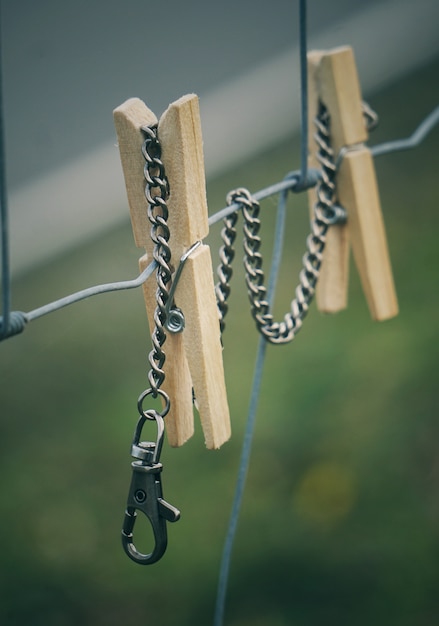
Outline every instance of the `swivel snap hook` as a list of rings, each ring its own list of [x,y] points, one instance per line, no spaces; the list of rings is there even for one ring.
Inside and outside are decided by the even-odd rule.
[[[132,477],[122,531],[122,544],[127,555],[137,563],[145,565],[157,562],[163,555],[167,546],[167,531],[166,522],[176,522],[180,517],[180,511],[163,499],[161,480],[162,464],[158,462],[164,431],[163,417],[159,414],[152,411],[147,414],[142,414],[136,428],[132,449],[132,456],[138,459],[132,463]],[[155,543],[152,551],[148,554],[144,554],[137,549],[134,543],[133,532],[137,517],[137,509],[145,514],[151,524]],[[146,419],[153,419],[157,422],[158,432],[157,442],[139,442],[142,427]]]

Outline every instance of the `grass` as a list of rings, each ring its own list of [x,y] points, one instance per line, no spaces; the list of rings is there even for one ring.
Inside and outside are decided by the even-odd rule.
[[[439,193],[436,174],[438,130],[414,151],[381,157],[376,163],[401,312],[398,318],[378,325],[370,321],[354,266],[351,271],[350,308],[336,316],[323,316],[313,307],[300,334],[291,346],[268,349],[252,459],[233,559],[227,613],[229,626],[317,626],[325,624],[425,626],[438,622],[439,474],[437,399],[438,334],[437,245]],[[163,561],[149,568],[136,567],[121,551],[119,535],[130,477],[129,445],[136,419],[136,398],[146,384],[149,337],[140,291],[103,295],[36,321],[21,335],[0,345],[1,441],[1,623],[11,625],[118,625],[128,620],[169,626],[211,623],[220,555],[233,494],[257,339],[249,314],[241,269],[236,268],[223,351],[234,432],[231,442],[215,453],[204,450],[199,426],[194,439],[181,449],[163,449],[165,498],[182,509],[182,521],[168,527],[169,549]],[[14,309],[27,310],[90,284],[135,276],[138,252],[134,247],[128,223],[25,277],[14,285]],[[407,135],[438,102],[437,62],[372,98],[371,102],[382,118],[372,143]],[[298,166],[298,142],[296,137],[208,185],[210,212],[223,207],[226,191],[240,184],[256,191]],[[308,228],[306,197],[292,197],[276,311],[280,315],[288,306],[296,284]],[[269,257],[274,201],[264,202],[264,253]],[[218,241],[218,228],[210,236],[214,259]]]

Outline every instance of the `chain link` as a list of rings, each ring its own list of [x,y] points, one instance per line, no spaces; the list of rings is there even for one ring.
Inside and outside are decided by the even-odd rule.
[[[300,329],[314,295],[322,261],[328,227],[339,219],[335,199],[335,174],[334,153],[330,145],[329,124],[329,116],[325,106],[321,104],[315,121],[317,129],[315,137],[318,147],[317,158],[321,166],[322,175],[317,186],[317,200],[314,208],[310,234],[307,239],[303,265],[299,278],[300,282],[295,291],[295,298],[291,301],[290,309],[281,322],[275,322],[270,311],[270,305],[266,298],[265,278],[262,266],[263,258],[260,252],[261,239],[258,234],[261,223],[259,217],[260,206],[247,189],[240,188],[229,193],[227,197],[227,204],[239,203],[241,207],[244,221],[244,264],[248,294],[252,313],[258,329],[269,343],[283,344],[292,340]],[[219,281],[216,287],[216,293],[220,317],[221,331],[225,326],[224,319],[228,309],[227,300],[230,294],[231,265],[235,254],[234,247],[238,210],[224,219],[224,226],[221,233],[223,244],[220,250],[220,264],[218,268]]]
[[[145,197],[148,203],[148,218],[151,224],[151,238],[155,245],[153,255],[158,265],[156,273],[157,283],[156,300],[157,304],[154,316],[155,327],[152,334],[152,342],[153,346],[148,358],[151,368],[148,375],[153,397],[157,396],[165,377],[163,366],[166,358],[162,347],[166,339],[166,334],[164,329],[166,321],[166,308],[169,297],[168,291],[170,286],[171,276],[170,262],[171,258],[171,252],[168,242],[171,235],[167,224],[168,214],[167,200],[169,196],[169,184],[161,158],[161,146],[157,133],[157,125],[141,128],[146,136],[145,140],[142,146],[142,153],[145,159],[144,171],[145,185]]]

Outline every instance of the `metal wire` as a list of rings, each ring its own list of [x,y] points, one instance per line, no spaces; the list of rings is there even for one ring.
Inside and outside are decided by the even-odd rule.
[[[141,286],[151,275],[158,266],[154,260],[136,279],[103,284],[79,291],[26,313],[22,312],[15,312],[9,313],[10,324],[9,333],[0,337],[0,341],[22,331],[26,323],[92,296],[115,291],[135,288]],[[379,144],[371,148],[372,156],[380,156],[417,147],[428,135],[439,122],[439,106],[437,106],[421,123],[409,137]],[[253,197],[259,201],[290,189],[297,185],[297,179],[302,173],[298,170],[290,173],[289,178],[283,180],[254,193]],[[239,209],[239,204],[235,203],[225,207],[209,217],[208,222],[210,226],[222,220],[227,216]],[[319,170],[312,169],[308,170],[307,179],[310,186],[316,185],[321,175]],[[3,315],[0,319],[1,327],[5,327],[5,314],[10,310],[5,308],[5,301],[9,303],[9,295],[5,295],[5,282],[3,278]],[[9,276],[8,259],[6,260],[2,243],[2,274]],[[3,209],[4,205],[2,201],[2,234],[5,238],[7,247],[7,222],[4,218]],[[19,329],[17,330],[13,323],[17,316]],[[0,134],[0,151],[3,151],[3,142]],[[6,285],[10,284],[7,279]]]
[[[301,106],[301,175],[300,182],[303,187],[307,179],[308,159],[308,82],[307,59],[307,0],[300,0],[299,9],[299,36],[300,56]]]
[[[412,135],[406,138],[382,143],[371,148],[371,152],[373,156],[379,156],[393,152],[401,151],[417,147],[426,137],[439,121],[439,104],[421,123],[412,134]]]
[[[249,405],[249,407],[236,484],[230,519],[224,544],[220,568],[214,617],[214,626],[221,626],[223,622],[231,558],[243,497],[250,459],[258,403],[267,343],[262,336],[259,341]],[[283,190],[279,198],[277,216],[275,228],[274,245],[269,279],[267,287],[267,300],[271,305],[274,300],[275,292],[282,254],[285,226],[287,190]]]
[[[11,296],[9,250],[9,227],[6,176],[3,106],[1,47],[0,35],[0,191],[2,303],[3,314],[0,318],[0,340],[18,333],[24,329],[26,323],[87,298],[103,293],[140,287],[160,265],[160,259],[155,259],[136,279],[102,284],[82,290],[28,312],[11,312]],[[255,193],[252,197],[258,201],[280,192],[275,233],[275,242],[266,299],[270,305],[273,301],[282,254],[282,249],[285,221],[287,192],[300,184],[308,187],[316,185],[321,177],[321,172],[317,170],[308,170],[308,112],[306,20],[307,0],[299,0],[300,63],[301,89],[301,171],[290,173],[289,178]],[[222,556],[214,621],[214,626],[222,626],[233,545],[236,533],[250,459],[257,408],[267,345],[266,339],[262,336],[259,341],[249,406],[248,415],[232,510]],[[380,144],[371,148],[372,155],[377,156],[413,148],[419,145],[439,121],[439,105],[423,121],[410,137]],[[241,208],[241,203],[234,203],[209,217],[209,225],[213,225]]]
[[[252,444],[266,352],[268,341],[273,343],[270,333],[262,331],[259,341],[246,426],[232,508],[221,560],[214,618],[214,626],[222,626],[223,622],[231,559],[250,460]],[[324,207],[332,211],[334,192],[333,176],[334,172],[333,154],[329,141],[329,116],[322,104],[320,114],[316,120],[319,151],[319,161],[322,166],[322,178],[319,182],[315,212],[319,211],[323,213]],[[263,295],[265,299],[266,309],[270,310],[273,304],[282,254],[285,228],[286,204],[288,190],[284,189],[279,196],[271,269],[267,289],[263,288]],[[222,235],[227,247],[226,251],[222,250],[222,264],[218,272],[221,281],[217,287],[217,297],[222,327],[224,326],[224,316],[227,311],[227,297],[230,290],[229,284],[231,273],[230,263],[234,256],[233,245],[237,212],[226,218]],[[250,207],[255,204],[253,198],[249,197],[247,190],[238,190],[236,195],[240,196],[244,217],[248,208],[244,205],[248,202]],[[297,312],[290,340],[301,326],[301,318],[306,314],[307,306]],[[248,245],[253,253],[258,253],[258,245]],[[260,296],[261,288],[261,281],[257,280],[256,291]],[[308,290],[305,299],[312,296],[312,290]],[[221,274],[225,269],[224,280],[221,280]],[[325,234],[328,227],[327,223],[323,229]],[[250,228],[257,215],[249,223]],[[313,262],[312,275],[316,271]],[[320,241],[321,232],[317,236]],[[310,234],[309,241],[314,238]],[[307,182],[306,177],[302,184]],[[279,327],[279,324],[270,325]]]
[[[254,193],[253,198],[258,201],[265,199],[271,196],[290,189],[298,187],[298,180],[300,180],[301,171],[297,170],[291,172],[281,181]],[[234,203],[225,207],[214,214],[208,220],[209,226],[213,225],[222,220],[226,217],[240,208],[240,203]],[[321,176],[320,170],[312,169],[308,171],[307,179],[309,188],[316,185]]]
[[[101,294],[115,291],[132,289],[141,286],[153,273],[157,266],[157,262],[153,260],[137,278],[130,280],[102,284],[84,289],[33,310],[27,313],[23,313],[26,322],[32,321],[53,312],[90,297]]]
[[[11,312],[11,292],[10,277],[8,201],[6,178],[2,78],[1,40],[0,42],[0,209],[1,231],[0,236],[1,246],[2,304],[2,316],[0,316],[0,341],[23,331],[26,323],[82,300],[103,293],[134,288],[143,284],[158,266],[155,260],[136,279],[99,285],[82,290],[26,313],[18,311]],[[293,172],[284,180],[253,194],[253,198],[257,201],[298,186],[298,176],[301,185],[309,187],[316,185],[321,175],[320,170],[307,170],[308,110],[306,53],[307,48],[306,41],[306,0],[300,0],[299,26],[300,42],[301,96],[301,168],[299,172]],[[372,155],[377,156],[416,147],[420,144],[439,121],[439,106],[437,106],[423,121],[410,137],[380,144],[371,148]],[[208,221],[212,225],[240,209],[239,203],[233,203],[211,216]],[[0,15],[0,32],[1,30],[1,13]]]
[[[11,297],[10,274],[9,249],[9,228],[8,199],[6,179],[6,171],[5,150],[4,127],[3,89],[2,38],[2,27],[1,4],[0,7],[0,203],[1,237],[2,289],[2,307],[3,315],[0,319],[0,340],[7,335],[11,322]]]
[[[151,276],[158,266],[157,262],[154,259],[137,278],[130,280],[102,284],[84,289],[27,312],[20,311],[11,313],[11,321],[8,334],[0,337],[0,341],[7,338],[18,334],[24,330],[25,325],[29,322],[93,296],[114,291],[125,290],[139,287]],[[255,198],[260,200],[289,189],[296,185],[300,172],[296,171],[289,174],[292,178],[272,185],[254,194]],[[226,207],[209,218],[209,224],[214,224],[219,221],[226,215],[240,207],[238,204]],[[319,172],[316,170],[311,170],[308,176],[309,182],[311,171],[316,184],[319,178]]]

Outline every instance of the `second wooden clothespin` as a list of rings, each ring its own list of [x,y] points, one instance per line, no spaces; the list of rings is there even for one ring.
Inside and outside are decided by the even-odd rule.
[[[188,95],[171,104],[158,123],[158,135],[162,152],[161,157],[169,183],[170,193],[167,203],[169,211],[168,225],[170,230],[171,263],[176,271],[181,270],[174,296],[175,303],[184,315],[185,327],[182,333],[168,332],[164,347],[166,358],[164,367],[165,379],[162,389],[169,395],[171,409],[166,418],[168,440],[172,446],[181,446],[193,433],[193,396],[194,392],[207,448],[214,449],[220,447],[230,436],[230,422],[223,368],[218,310],[215,297],[210,248],[200,242],[208,235],[208,221],[202,139],[198,100],[196,95]],[[139,261],[142,271],[153,259],[153,244],[151,240],[145,195],[144,160],[141,148],[145,138],[141,127],[157,125],[157,118],[140,99],[130,99],[113,111],[136,245],[146,249],[146,254]],[[150,327],[154,325],[155,298],[156,285],[152,276],[144,285],[145,301]]]
[[[309,95],[309,134],[310,166],[319,167],[316,158],[317,146],[313,137],[315,130],[314,121],[320,102],[327,108],[330,119],[330,143],[339,166],[335,180],[337,201],[347,212],[347,224],[331,226],[328,234],[316,297],[319,309],[325,312],[335,312],[347,306],[349,251],[350,244],[373,320],[385,320],[398,314],[398,308],[372,156],[365,144],[368,134],[363,114],[361,91],[352,48],[345,46],[328,51],[312,51],[308,55]],[[310,202],[314,205],[315,195],[310,193]]]

